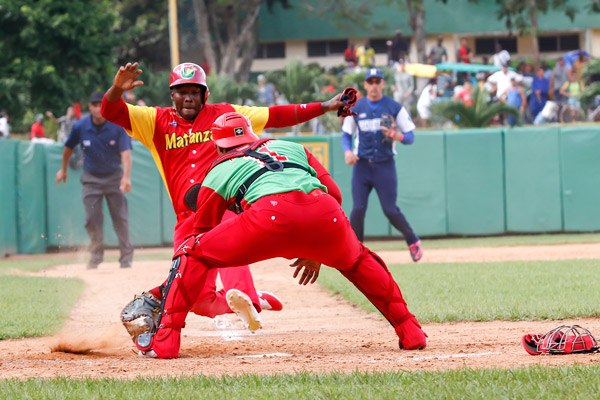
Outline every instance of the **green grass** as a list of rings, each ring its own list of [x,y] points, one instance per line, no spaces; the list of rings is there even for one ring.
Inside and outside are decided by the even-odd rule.
[[[47,259],[12,259],[0,261],[0,275],[8,273],[15,270],[27,272],[37,272],[50,267],[58,265],[73,264],[87,264],[87,257],[74,259],[71,254],[49,254]],[[133,261],[144,261],[163,260],[169,265],[173,254],[166,251],[159,253],[154,253],[135,255]],[[120,258],[117,256],[106,256],[104,262],[116,262]]]
[[[597,284],[600,259],[587,260],[535,261],[522,261],[479,263],[444,263],[391,265],[389,268],[400,287],[411,311],[423,322],[476,321],[503,320],[558,319],[600,315],[600,291]],[[319,284],[370,311],[377,311],[358,290],[335,270],[324,266],[318,280]]]
[[[70,310],[75,303],[84,286],[83,281],[79,279],[67,278],[24,277],[18,276],[1,276],[0,281],[0,307],[2,319],[0,326],[0,339],[40,336],[47,336],[55,333],[60,329]]]
[[[521,246],[544,245],[569,244],[574,243],[600,243],[600,233],[578,233],[564,234],[559,234],[518,235],[508,236],[474,237],[443,238],[441,239],[423,239],[422,242],[424,250],[438,248],[455,248],[476,247]],[[365,245],[374,251],[389,250],[403,250],[407,249],[407,244],[401,239],[396,240],[366,241]]]
[[[600,365],[567,367],[535,367],[503,370],[499,369],[481,370],[464,369],[438,372],[412,372],[354,373],[348,374],[334,373],[323,375],[300,373],[293,375],[256,376],[252,375],[213,377],[200,376],[191,378],[153,378],[125,381],[114,379],[31,379],[23,380],[13,379],[0,381],[0,398],[7,400],[16,399],[173,399],[213,399],[217,400],[254,399],[274,400],[279,399],[551,399],[562,398],[597,399],[600,392]]]

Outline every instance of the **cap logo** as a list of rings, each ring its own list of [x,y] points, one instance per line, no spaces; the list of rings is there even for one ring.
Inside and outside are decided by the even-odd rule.
[[[181,72],[180,74],[182,78],[189,79],[193,77],[195,75],[196,69],[194,66],[192,66],[186,65],[188,66],[184,66],[181,68]]]
[[[372,68],[369,73],[369,75],[376,75],[377,73],[377,69],[373,68]]]
[[[244,132],[243,127],[237,127],[239,128],[234,128],[234,132],[235,136],[243,136],[244,134]]]

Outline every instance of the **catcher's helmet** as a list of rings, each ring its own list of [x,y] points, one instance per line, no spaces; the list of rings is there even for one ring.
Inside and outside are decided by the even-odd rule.
[[[199,65],[192,63],[182,63],[174,68],[170,76],[170,88],[181,85],[189,84],[198,85],[203,88],[205,93],[204,98],[205,103],[209,95],[209,91],[206,80],[206,73]]]
[[[213,122],[212,129],[212,136],[216,145],[221,148],[230,148],[249,143],[259,140],[258,136],[253,132],[252,126],[248,118],[236,112],[229,112],[222,115]]]

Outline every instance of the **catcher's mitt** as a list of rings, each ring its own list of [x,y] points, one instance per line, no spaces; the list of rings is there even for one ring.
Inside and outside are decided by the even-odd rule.
[[[144,292],[140,295],[136,295],[132,301],[126,305],[121,314],[121,321],[135,343],[137,337],[141,334],[155,332],[158,318],[162,301],[150,293]]]
[[[587,353],[597,352],[599,348],[597,341],[588,330],[578,325],[567,326],[563,325],[551,330],[545,334],[528,334],[523,336],[522,343],[525,350],[532,355],[538,355],[543,353],[554,354]]]

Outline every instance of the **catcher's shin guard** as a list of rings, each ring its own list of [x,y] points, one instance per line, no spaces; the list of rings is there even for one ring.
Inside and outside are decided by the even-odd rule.
[[[196,300],[194,287],[202,287],[206,278],[206,268],[198,263],[195,268],[187,269],[187,256],[178,256],[173,261],[164,294],[156,332],[152,334],[146,334],[138,336],[136,345],[140,351],[145,352],[154,351],[159,358],[177,358],[179,353],[181,329],[185,326],[185,318]]]
[[[422,330],[418,321],[409,311],[401,292],[384,262],[377,254],[364,247],[358,261],[351,269],[340,272],[356,286],[384,316],[395,329],[399,337],[399,344],[401,348],[410,350],[426,348],[426,335]]]

